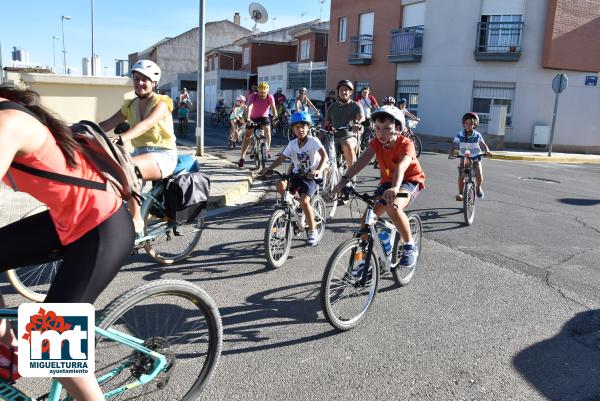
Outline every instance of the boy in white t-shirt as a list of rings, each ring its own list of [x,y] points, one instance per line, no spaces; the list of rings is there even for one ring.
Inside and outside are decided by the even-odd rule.
[[[282,153],[272,164],[261,171],[262,175],[280,165],[286,157],[291,159],[293,164],[292,172],[295,176],[290,179],[290,192],[298,191],[301,195],[300,204],[305,215],[308,226],[307,241],[309,246],[316,246],[318,242],[314,213],[310,204],[311,197],[317,192],[317,185],[315,179],[320,177],[328,159],[327,154],[319,139],[308,135],[312,121],[310,115],[305,112],[297,112],[292,115],[290,123],[296,138],[289,143]],[[280,180],[277,184],[277,191],[282,195],[286,189],[287,185],[286,181]]]

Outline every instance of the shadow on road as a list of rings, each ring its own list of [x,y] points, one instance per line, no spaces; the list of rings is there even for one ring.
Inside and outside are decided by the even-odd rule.
[[[600,204],[600,199],[592,199],[570,198],[561,198],[563,199],[559,199],[559,202],[569,205],[580,206],[594,206],[598,204]]]
[[[513,364],[520,374],[548,399],[553,401],[574,400],[587,401],[600,400],[600,309],[579,313],[564,325],[562,330],[555,336],[525,349],[515,356]]]
[[[423,224],[423,233],[439,232],[459,229],[464,226],[464,221],[462,217],[463,212],[462,208],[438,208],[436,209],[415,209],[410,211],[418,214]],[[460,219],[457,220],[457,215],[460,215]]]

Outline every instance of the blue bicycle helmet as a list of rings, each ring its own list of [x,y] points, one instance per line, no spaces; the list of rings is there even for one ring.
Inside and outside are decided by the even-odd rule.
[[[407,103],[407,99],[405,98],[400,98],[398,102],[398,104],[405,104]]]
[[[300,111],[301,112],[296,112],[292,114],[290,122],[290,126],[292,126],[298,123],[305,123],[311,125],[312,125],[312,120],[310,114],[306,112]]]

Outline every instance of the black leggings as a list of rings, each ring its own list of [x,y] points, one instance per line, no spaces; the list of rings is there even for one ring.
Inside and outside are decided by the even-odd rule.
[[[63,259],[44,302],[81,303],[93,303],[99,295],[112,280],[131,253],[134,241],[134,231],[131,216],[124,205],[118,209],[112,216],[74,242],[64,246],[60,242],[53,222],[48,211],[31,216],[0,228],[0,271],[48,262],[52,253],[58,251]]]

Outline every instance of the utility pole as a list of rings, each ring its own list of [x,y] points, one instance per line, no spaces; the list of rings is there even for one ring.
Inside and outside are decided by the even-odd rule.
[[[94,40],[94,32],[95,28],[94,19],[94,0],[91,0],[91,21],[92,33],[91,31],[92,37],[91,35],[92,41],[92,54],[91,61],[92,59],[91,68],[91,75],[94,76],[96,75],[95,66],[95,61]]]
[[[196,155],[201,156],[204,154],[204,78],[205,74],[204,69],[204,60],[205,40],[204,36],[205,32],[204,22],[205,0],[200,0],[199,3],[200,8],[199,11],[199,30],[198,34],[199,38],[198,49],[198,65],[197,88],[197,103],[196,130]]]

